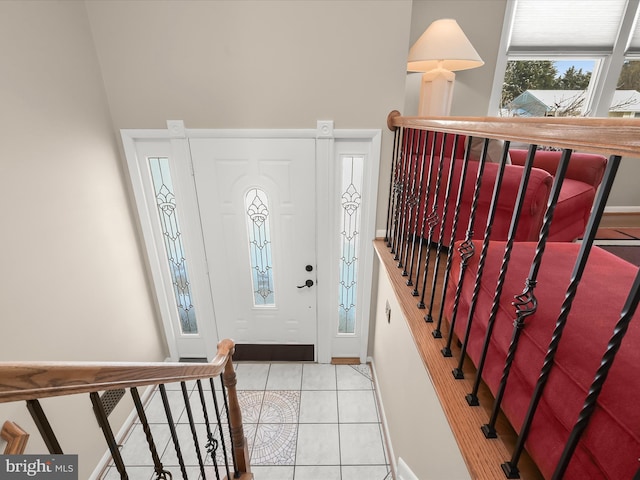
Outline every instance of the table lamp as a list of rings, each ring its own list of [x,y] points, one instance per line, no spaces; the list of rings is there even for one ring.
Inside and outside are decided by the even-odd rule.
[[[419,116],[448,116],[450,111],[455,76],[453,72],[482,66],[484,63],[455,20],[451,19],[441,19],[433,22],[410,49],[408,59],[407,70],[411,72],[425,72],[422,77],[419,104]]]

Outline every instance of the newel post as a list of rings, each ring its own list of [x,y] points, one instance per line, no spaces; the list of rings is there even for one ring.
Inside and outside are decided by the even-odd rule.
[[[239,405],[236,388],[237,379],[234,367],[231,359],[235,349],[234,346],[229,350],[228,357],[223,374],[224,384],[227,390],[228,400],[228,410],[230,431],[235,460],[235,471],[243,473],[250,472],[248,446],[244,434],[241,410]]]

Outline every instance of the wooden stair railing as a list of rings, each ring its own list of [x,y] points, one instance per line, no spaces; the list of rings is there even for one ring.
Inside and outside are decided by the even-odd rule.
[[[29,438],[29,434],[26,432],[14,422],[9,421],[5,421],[1,430],[0,431],[0,437],[7,442],[4,451],[4,455],[12,455],[23,454],[25,450]]]
[[[636,276],[631,285],[620,285],[619,291],[627,298],[621,309],[616,305],[598,312],[606,316],[609,340],[591,384],[579,386],[589,394],[572,402],[573,409],[581,407],[577,419],[560,420],[574,423],[568,439],[553,438],[547,424],[532,424],[552,372],[557,372],[558,349],[622,157],[640,159],[640,119],[594,118],[403,117],[397,110],[387,116],[387,125],[394,133],[385,237],[374,243],[451,428],[473,478],[582,478],[630,478],[637,468],[634,446],[607,459],[611,462],[597,470],[574,454],[593,415],[600,395],[640,301],[640,270],[629,271]],[[539,305],[549,305],[549,289],[535,296],[543,255],[553,252],[550,230],[563,183],[571,166],[582,168],[573,161],[574,151],[602,154],[604,162],[583,168],[603,169],[580,241],[575,247],[573,269],[553,272],[566,275],[568,284],[557,283],[563,306],[557,311],[537,309]],[[532,258],[510,264],[525,272],[523,292],[502,296],[518,227],[534,162],[541,149],[559,151],[539,229]],[[537,358],[541,365],[539,376],[528,379],[533,390],[528,398],[520,387],[520,409],[509,417],[519,422],[517,432],[507,427],[496,430],[496,423],[507,419],[501,415],[505,390],[511,394],[509,376],[517,354],[522,330],[527,326],[529,331],[544,321],[549,328],[549,338],[542,338],[544,358]],[[515,199],[506,214],[508,231],[500,240],[491,235],[500,195],[509,190],[502,187],[511,141],[526,144],[526,162],[518,165],[519,181],[510,185]],[[501,153],[490,175],[483,175],[491,139],[502,140]],[[482,140],[482,151],[470,170],[471,150],[463,147],[468,137]],[[590,444],[580,455],[602,465],[607,453]],[[477,214],[482,185],[493,181],[490,204],[484,204],[483,216]],[[492,275],[482,275],[490,247],[494,247]],[[503,351],[495,348],[497,319],[507,327],[500,330]],[[610,300],[598,291],[586,291],[604,304]],[[491,349],[492,375],[484,368]],[[458,311],[464,287],[465,315]],[[639,388],[637,383],[624,383],[628,391]],[[457,279],[450,276],[455,255]],[[525,463],[525,444],[533,453]],[[564,443],[562,450],[544,448]],[[420,279],[420,268],[413,269],[413,263],[425,267]],[[426,290],[428,277],[432,277],[430,293]],[[466,269],[471,258],[476,271]],[[560,257],[547,255],[547,264]],[[467,347],[475,345],[474,359]],[[567,400],[556,394],[556,404]],[[459,217],[464,217],[466,224],[458,226]],[[533,314],[542,311],[546,314],[534,319]],[[437,225],[440,236],[431,235]],[[473,234],[482,227],[485,235]],[[437,193],[446,189],[444,200]],[[487,225],[476,225],[481,217]],[[450,187],[457,182],[457,194]],[[464,198],[466,211],[460,214]],[[445,227],[450,240],[444,240]],[[437,257],[429,259],[433,249]],[[581,348],[572,344],[563,348]],[[425,292],[430,303],[424,303]],[[511,400],[510,411],[516,411]]]
[[[248,450],[242,423],[242,417],[236,390],[237,379],[232,360],[235,346],[233,340],[222,340],[218,345],[217,356],[209,363],[163,363],[49,362],[0,362],[0,404],[24,400],[51,454],[63,454],[62,449],[39,402],[43,398],[76,394],[89,394],[99,423],[115,464],[122,478],[128,478],[122,459],[98,392],[119,389],[129,389],[140,420],[143,426],[154,462],[157,478],[170,478],[159,459],[137,388],[157,385],[160,391],[183,477],[187,478],[178,440],[171,417],[171,412],[164,386],[168,383],[180,382],[194,442],[198,441],[191,409],[191,403],[186,388],[186,382],[195,380],[207,430],[207,441],[204,447],[211,458],[213,465],[206,465],[201,453],[200,445],[196,444],[201,475],[207,478],[237,478],[248,480],[253,478],[250,468]],[[203,379],[209,381],[216,417],[210,419],[202,383]],[[221,465],[217,465],[216,454],[221,445],[223,456]],[[212,380],[219,375],[222,386],[219,393]],[[225,436],[230,438],[230,449],[226,446]],[[218,437],[210,429],[217,429]]]

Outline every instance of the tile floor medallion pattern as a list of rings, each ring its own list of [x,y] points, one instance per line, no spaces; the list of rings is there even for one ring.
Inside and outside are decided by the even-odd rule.
[[[243,417],[244,431],[248,446],[252,471],[256,480],[391,480],[392,476],[384,444],[371,371],[369,365],[332,365],[305,363],[237,363],[238,397]],[[167,385],[167,392],[189,479],[202,479],[180,385]],[[145,408],[163,465],[177,478],[182,478],[170,433],[163,408],[160,394],[157,390]],[[121,448],[130,479],[152,480],[155,476],[144,433],[137,422],[131,429]],[[189,382],[188,387],[197,436],[206,439],[207,431],[195,382]],[[207,478],[216,478],[213,468],[213,460],[201,446]],[[209,384],[203,383],[208,412],[215,412]],[[216,462],[224,476],[224,454],[220,445],[216,452]],[[120,478],[112,464],[102,478],[108,480]],[[215,420],[210,419],[211,430],[218,441],[220,433]],[[226,422],[226,415],[222,415],[221,422]],[[214,387],[219,391],[219,379]],[[219,396],[219,406],[224,405]]]

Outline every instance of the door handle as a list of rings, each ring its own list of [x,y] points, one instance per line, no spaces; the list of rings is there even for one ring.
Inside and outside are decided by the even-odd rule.
[[[304,285],[297,286],[298,289],[307,287],[309,288],[313,286],[314,284],[313,280],[309,279],[307,280],[306,280]]]

